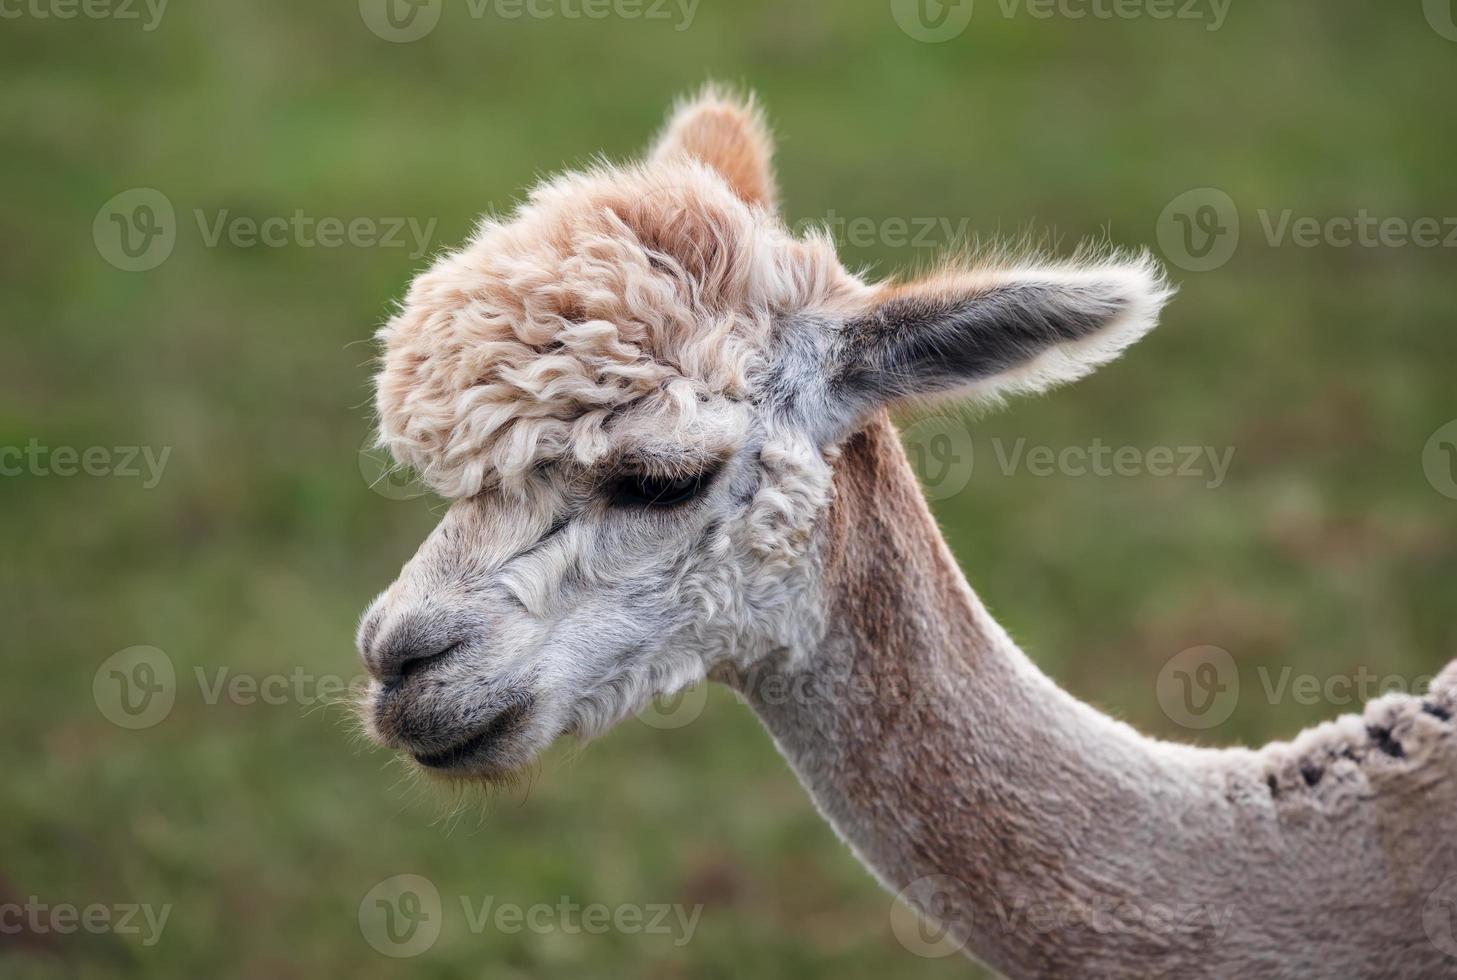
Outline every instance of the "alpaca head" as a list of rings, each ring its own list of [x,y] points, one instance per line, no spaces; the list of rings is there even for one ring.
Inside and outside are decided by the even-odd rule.
[[[508,220],[485,220],[471,241],[416,279],[398,315],[383,329],[377,399],[382,443],[452,504],[436,530],[364,616],[357,641],[372,680],[364,712],[371,733],[433,771],[490,778],[511,773],[564,733],[592,736],[661,695],[697,682],[718,664],[745,668],[761,658],[808,649],[815,639],[816,534],[831,493],[836,447],[869,412],[900,399],[943,392],[989,395],[1070,381],[1113,357],[1151,326],[1167,291],[1147,260],[951,267],[914,283],[869,285],[844,269],[825,235],[791,236],[776,212],[768,133],[754,105],[711,91],[679,108],[643,161],[558,177],[539,186]]]

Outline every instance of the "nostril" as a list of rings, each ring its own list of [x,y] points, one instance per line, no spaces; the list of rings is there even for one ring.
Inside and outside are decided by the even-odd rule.
[[[459,642],[454,642],[443,649],[433,652],[423,651],[408,653],[399,658],[392,672],[382,675],[380,679],[384,683],[386,690],[393,690],[403,684],[408,678],[424,671],[432,666],[445,662],[463,645]]]
[[[444,610],[433,604],[419,604],[390,613],[382,624],[371,624],[370,635],[361,639],[360,655],[369,673],[388,688],[396,688],[412,677],[444,664],[484,634],[479,620],[462,610]]]

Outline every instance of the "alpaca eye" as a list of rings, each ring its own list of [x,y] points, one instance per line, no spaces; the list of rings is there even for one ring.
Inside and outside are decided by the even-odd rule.
[[[630,475],[619,480],[613,491],[613,503],[620,506],[655,507],[668,507],[683,503],[697,495],[706,482],[702,473],[681,477],[669,478],[640,474]]]

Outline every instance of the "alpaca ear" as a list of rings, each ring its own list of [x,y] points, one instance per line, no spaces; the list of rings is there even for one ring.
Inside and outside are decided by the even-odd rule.
[[[1159,311],[1172,292],[1154,260],[1146,257],[1088,265],[1050,265],[945,273],[920,282],[882,288],[865,310],[843,323],[832,343],[827,396],[841,422],[849,422],[875,407],[900,400],[947,393],[995,398],[1005,394],[1037,392],[1077,379],[1113,359],[1155,325]]]
[[[748,204],[775,208],[777,195],[772,167],[773,143],[764,116],[752,96],[737,96],[711,85],[696,96],[678,104],[648,155],[650,163],[684,156],[699,160],[719,173],[739,197]]]

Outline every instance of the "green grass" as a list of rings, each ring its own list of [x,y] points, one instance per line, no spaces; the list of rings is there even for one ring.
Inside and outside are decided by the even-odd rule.
[[[353,623],[437,519],[439,502],[388,500],[365,485],[356,455],[369,430],[369,336],[421,265],[405,248],[206,248],[193,214],[437,219],[434,249],[458,242],[483,209],[505,209],[538,174],[641,148],[672,97],[712,76],[759,89],[782,135],[780,169],[788,217],[945,218],[979,236],[1047,234],[1068,250],[1084,236],[1152,246],[1163,206],[1189,187],[1219,186],[1240,204],[1242,245],[1223,269],[1186,275],[1161,328],[1123,361],[1069,390],[972,422],[975,472],[936,509],[976,588],[1042,666],[1077,693],[1159,735],[1220,743],[1285,737],[1340,708],[1266,699],[1258,672],[1417,678],[1457,655],[1455,501],[1438,494],[1422,472],[1426,439],[1457,414],[1457,303],[1451,249],[1270,246],[1257,214],[1452,216],[1457,120],[1445,106],[1457,68],[1457,47],[1429,28],[1417,3],[1236,4],[1219,32],[1181,21],[1000,18],[987,0],[961,38],[928,46],[898,31],[887,3],[802,5],[704,0],[689,30],[658,21],[475,20],[453,4],[428,40],[390,45],[365,30],[354,3],[208,2],[171,6],[157,31],[118,21],[0,20],[1,243],[0,446],[172,446],[164,479],[0,477],[5,673],[0,689],[0,902],[171,904],[160,943],[119,935],[0,936],[0,974],[22,977],[604,976],[613,977],[965,976],[965,962],[911,957],[892,936],[886,897],[822,822],[746,708],[717,690],[699,722],[666,732],[632,721],[580,754],[554,752],[528,792],[457,810],[354,737],[346,709],[309,704],[209,704],[193,674],[354,676]],[[1189,479],[1002,476],[993,445],[1234,446],[1230,476],[1217,490]],[[695,937],[471,932],[456,897],[514,903],[704,903]],[[444,931],[424,956],[394,964],[363,941],[356,911],[372,885],[400,872],[428,876],[446,899]],[[1204,734],[1183,731],[1159,710],[1154,682],[1171,655],[1202,643],[1227,648],[1241,665],[1241,702],[1228,722]],[[177,705],[159,726],[126,732],[104,719],[90,695],[94,672],[114,652],[140,644],[164,649],[179,671]],[[92,220],[107,199],[134,186],[161,189],[180,218],[174,255],[150,273],[119,272],[92,245]],[[928,260],[925,248],[848,245],[847,261],[883,272]]]

